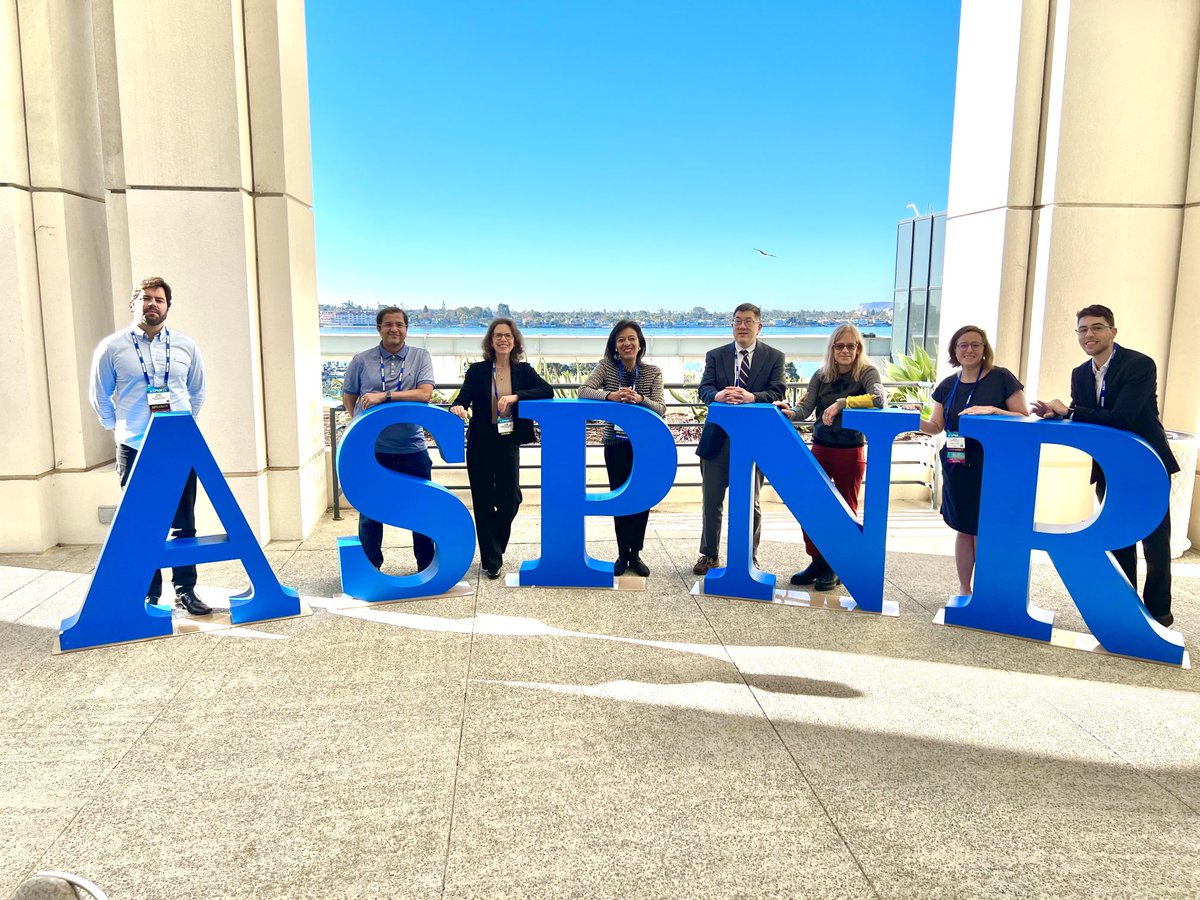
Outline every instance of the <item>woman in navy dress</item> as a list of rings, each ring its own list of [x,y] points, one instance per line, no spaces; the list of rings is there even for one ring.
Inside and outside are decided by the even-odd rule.
[[[956,533],[955,554],[960,594],[970,595],[975,561],[984,450],[979,442],[959,435],[960,415],[1006,415],[1025,416],[1029,414],[1022,384],[1008,369],[994,365],[994,354],[984,329],[969,325],[958,329],[949,341],[949,363],[960,371],[939,383],[932,396],[933,408],[929,420],[921,423],[923,433],[935,435],[945,431],[947,438],[940,452],[943,480],[941,512],[945,521]]]

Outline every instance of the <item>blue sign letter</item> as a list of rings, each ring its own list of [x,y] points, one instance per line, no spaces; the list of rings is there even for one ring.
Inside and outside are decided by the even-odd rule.
[[[435,543],[435,558],[428,568],[409,576],[392,576],[378,571],[368,560],[357,537],[338,538],[342,588],[347,595],[374,603],[438,595],[452,588],[467,572],[474,554],[474,527],[469,511],[452,492],[436,483],[381,467],[375,457],[375,442],[383,429],[394,424],[415,423],[433,434],[443,461],[454,463],[464,460],[464,422],[446,410],[416,402],[393,402],[375,407],[355,417],[338,448],[337,468],[341,485],[354,508],[374,520],[428,535]]]
[[[1169,481],[1160,459],[1146,442],[1127,431],[1088,424],[1029,420],[995,416],[963,416],[959,430],[984,444],[984,464],[974,594],[945,607],[945,623],[1044,641],[1051,637],[1052,613],[1029,606],[1028,595],[1031,550],[1040,548],[1049,554],[1091,632],[1107,652],[1181,666],[1184,652],[1182,636],[1155,623],[1107,551],[1129,546],[1147,535],[1161,522],[1168,504]],[[1106,473],[1106,496],[1098,513],[1085,523],[1063,526],[1037,525],[1033,519],[1040,451],[1043,444],[1062,444],[1093,456]]]
[[[627,515],[652,508],[668,494],[673,483],[677,465],[676,447],[671,432],[660,417],[641,407],[609,401],[556,399],[524,402],[521,406],[523,414],[538,421],[541,428],[542,458],[542,557],[522,563],[519,575],[521,585],[564,587],[612,587],[613,565],[588,556],[585,543],[585,516]],[[614,491],[591,494],[586,489],[586,421],[605,420],[621,426],[635,447],[633,467],[628,481]]]
[[[65,651],[172,634],[171,610],[145,604],[146,590],[156,569],[237,559],[243,564],[253,586],[246,592],[231,598],[231,622],[238,624],[300,615],[300,605],[296,592],[279,584],[190,413],[176,412],[154,414],[107,537],[81,610],[63,622],[58,646]],[[192,538],[166,539],[188,476],[194,470],[227,534]]]
[[[730,440],[729,497],[726,568],[711,570],[703,582],[706,593],[757,600],[772,600],[776,576],[752,568],[752,470],[756,462],[790,510],[840,576],[860,610],[882,612],[892,448],[895,436],[919,428],[919,414],[902,410],[847,410],[842,414],[845,427],[861,431],[867,438],[871,476],[866,482],[864,522],[860,525],[815,457],[790,422],[771,404],[714,404],[709,407],[709,421],[724,428]]]

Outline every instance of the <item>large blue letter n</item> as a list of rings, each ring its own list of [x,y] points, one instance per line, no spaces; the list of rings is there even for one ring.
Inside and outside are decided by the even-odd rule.
[[[727,567],[710,571],[703,582],[704,593],[755,600],[772,600],[776,577],[752,566],[752,473],[756,463],[838,574],[860,610],[882,613],[886,552],[886,533],[893,442],[899,434],[918,429],[918,413],[900,410],[848,410],[843,413],[844,425],[864,433],[870,455],[863,524],[859,522],[792,424],[773,405],[759,404],[734,405],[714,404],[709,407],[709,422],[723,427],[730,439]]]
[[[301,610],[297,593],[279,584],[190,413],[176,412],[154,415],[104,544],[85,601],[78,613],[63,621],[58,645],[65,651],[171,635],[173,629],[171,610],[146,604],[146,590],[156,569],[237,559],[243,564],[253,587],[246,592],[231,598],[231,622],[239,624],[300,615]],[[188,475],[194,470],[227,534],[191,538],[167,539]]]

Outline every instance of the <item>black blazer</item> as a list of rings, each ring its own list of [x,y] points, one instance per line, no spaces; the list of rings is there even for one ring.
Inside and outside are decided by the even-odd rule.
[[[759,340],[751,359],[749,382],[744,387],[755,395],[755,402],[770,403],[784,398],[786,387],[784,377],[785,360],[782,352],[765,344]],[[699,387],[699,399],[706,404],[712,404],[717,393],[725,388],[733,385],[735,380],[735,356],[733,341],[707,352],[705,360],[705,367]],[[701,458],[714,459],[721,451],[728,437],[722,428],[706,422],[696,452]]]
[[[492,380],[492,363],[485,360],[470,364],[459,392],[451,402],[451,406],[461,405],[470,407],[473,413],[468,426],[468,442],[478,427],[491,426]],[[520,362],[511,365],[513,393],[517,394],[518,402],[513,408],[514,428],[512,439],[519,444],[533,443],[536,439],[532,420],[519,417],[519,400],[553,399],[553,389],[529,363]]]
[[[1116,346],[1105,379],[1104,408],[1097,403],[1095,379],[1090,359],[1072,371],[1071,386],[1073,421],[1108,426],[1133,432],[1144,439],[1157,453],[1170,475],[1181,470],[1169,447],[1164,429],[1159,418],[1156,393],[1156,366],[1153,360],[1144,354],[1121,346]],[[1093,462],[1092,481],[1096,482],[1101,474],[1099,466]]]

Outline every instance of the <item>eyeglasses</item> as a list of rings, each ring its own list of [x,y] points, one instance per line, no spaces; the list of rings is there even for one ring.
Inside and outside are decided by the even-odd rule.
[[[961,342],[957,344],[957,350],[962,351],[981,350],[985,345],[981,342]]]
[[[758,323],[758,319],[750,317],[752,318],[734,318],[732,323],[736,326],[752,327]]]
[[[832,348],[836,351],[852,351],[858,348],[858,343],[834,343]]]
[[[1089,326],[1081,326],[1076,329],[1076,335],[1083,336],[1089,334],[1098,335],[1103,333],[1111,327],[1105,323],[1094,323]]]
[[[513,341],[514,337],[512,334],[495,332],[493,335],[493,341]]]

